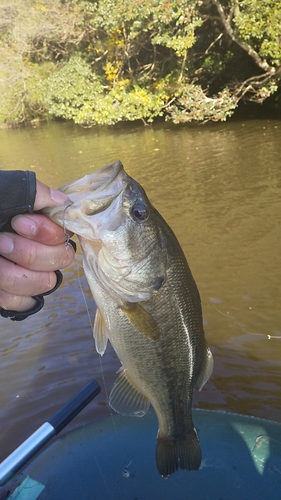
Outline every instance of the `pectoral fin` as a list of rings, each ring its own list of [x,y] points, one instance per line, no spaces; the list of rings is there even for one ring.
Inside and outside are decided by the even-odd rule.
[[[207,346],[205,361],[201,371],[195,385],[195,388],[200,391],[211,376],[213,369],[213,357],[210,349]]]
[[[106,350],[108,338],[107,336],[105,324],[104,320],[99,310],[97,308],[96,312],[93,330],[93,333],[95,341],[95,346],[98,353],[102,356]]]
[[[111,407],[117,412],[123,415],[133,416],[140,417],[144,416],[148,410],[150,404],[149,400],[138,391],[129,377],[125,369],[122,369],[120,374],[116,380],[112,390],[109,397],[109,403]]]
[[[145,336],[151,340],[155,340],[159,339],[160,335],[160,331],[155,320],[153,318],[140,304],[131,304],[127,306],[121,306],[120,309],[122,310],[134,327],[140,333]]]

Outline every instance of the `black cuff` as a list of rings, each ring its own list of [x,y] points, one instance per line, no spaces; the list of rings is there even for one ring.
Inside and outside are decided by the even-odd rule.
[[[7,310],[0,308],[0,315],[5,318],[9,318],[13,321],[21,321],[25,319],[29,316],[34,314],[41,310],[44,305],[44,299],[42,295],[32,296],[36,301],[36,303],[30,310],[21,312],[17,311]]]
[[[52,293],[56,290],[58,289],[61,284],[63,280],[63,276],[60,270],[55,270],[57,271],[54,271],[56,275],[57,279],[56,285],[50,290],[44,293],[34,297],[32,298],[41,297],[48,295]]]
[[[60,270],[56,270],[55,272],[57,279],[56,285],[49,291],[32,297],[36,300],[36,304],[32,308],[27,311],[20,312],[16,311],[11,311],[13,310],[8,311],[0,307],[0,316],[5,318],[9,318],[13,321],[21,321],[34,314],[38,312],[43,308],[44,304],[44,296],[53,293],[61,284],[63,280],[63,276]]]
[[[67,243],[67,244],[71,244],[71,246],[72,246],[75,253],[76,253],[77,249],[76,241],[75,243],[73,240],[69,239]]]

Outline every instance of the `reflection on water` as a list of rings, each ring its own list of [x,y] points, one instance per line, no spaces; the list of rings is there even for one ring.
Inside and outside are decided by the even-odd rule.
[[[244,123],[212,124],[203,127],[141,126],[84,129],[68,124],[55,124],[26,129],[0,131],[0,169],[34,169],[41,180],[54,186],[70,181],[117,159],[122,161],[127,171],[144,186],[150,199],[170,224],[180,240],[201,293],[206,335],[215,357],[215,373],[205,388],[194,396],[195,405],[204,408],[217,408],[274,419],[281,421],[280,384],[281,353],[280,272],[281,175],[280,162],[281,152],[280,121],[249,121]],[[95,351],[91,325],[95,310],[81,267],[81,254],[64,274],[64,285],[46,300],[46,305],[40,313],[21,323],[0,319],[0,430],[0,460],[45,420],[89,379],[95,378],[102,384],[102,392],[68,427],[75,426],[109,414],[107,396],[120,363],[110,345],[101,361]]]

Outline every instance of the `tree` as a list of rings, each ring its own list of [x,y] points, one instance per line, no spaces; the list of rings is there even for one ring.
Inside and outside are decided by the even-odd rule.
[[[177,123],[193,121],[224,120],[233,113],[241,99],[262,103],[280,87],[281,65],[280,42],[281,0],[145,0],[2,0],[0,8],[0,122],[19,123],[36,118],[50,118],[61,117],[88,126],[95,124],[113,124],[119,121],[141,119],[145,122],[152,122],[158,115]]]
[[[2,0],[0,7],[0,122],[15,123],[21,123],[37,117],[45,117],[49,114],[45,108],[44,101],[41,91],[40,82],[49,76],[55,69],[58,61],[63,60],[80,43],[83,30],[81,32],[81,22],[82,12],[78,3],[63,4],[57,0],[49,0],[42,2],[36,2],[32,0]]]
[[[205,10],[202,17],[212,25],[213,38],[210,44],[205,50],[205,55],[208,56],[212,52],[214,59],[219,52],[221,61],[226,61],[219,72],[224,72],[226,68],[232,78],[225,82],[231,90],[232,95],[238,100],[247,99],[261,104],[268,97],[277,90],[281,74],[281,47],[280,40],[281,0],[230,0],[223,3],[219,0],[204,1]],[[236,66],[235,71],[232,66]]]

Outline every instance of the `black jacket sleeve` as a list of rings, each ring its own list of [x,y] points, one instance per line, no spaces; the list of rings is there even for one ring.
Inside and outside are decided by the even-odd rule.
[[[15,171],[0,171],[0,231],[11,231],[10,221],[13,216],[25,213],[32,213],[36,195],[36,177],[34,172],[30,171],[23,171],[17,170]]]
[[[34,206],[36,194],[36,177],[34,172],[30,171],[20,171],[0,171],[0,232],[5,231],[9,231],[14,232],[11,226],[10,222],[13,216],[26,213],[32,213]],[[54,288],[46,293],[34,296],[36,303],[34,307],[28,311],[24,312],[10,311],[0,308],[0,317],[9,318],[14,321],[20,321],[37,312],[44,306],[44,296],[50,294],[60,286],[62,279],[62,275],[60,271],[56,271],[57,282]]]

